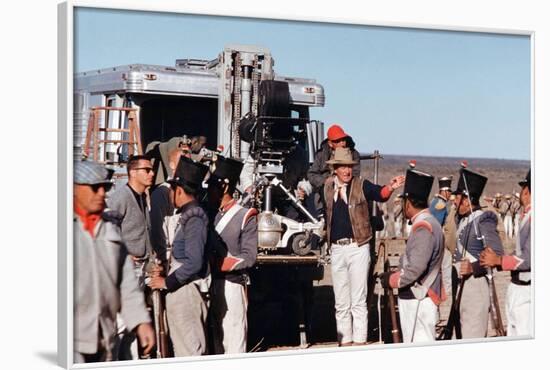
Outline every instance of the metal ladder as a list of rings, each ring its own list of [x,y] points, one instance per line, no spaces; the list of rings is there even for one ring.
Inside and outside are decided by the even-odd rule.
[[[128,145],[128,156],[142,155],[142,148],[138,121],[137,108],[96,106],[90,109],[90,117],[88,122],[85,142],[83,152],[84,158],[90,158],[97,162],[104,163],[109,163],[106,159],[107,148],[107,144],[111,144]],[[127,114],[128,128],[114,128],[108,127],[108,113],[112,111],[116,111]],[[110,139],[108,133],[127,133],[129,138],[125,139]],[[103,110],[106,116],[105,122],[105,126],[100,126],[100,120]],[[92,152],[90,155],[90,148]]]

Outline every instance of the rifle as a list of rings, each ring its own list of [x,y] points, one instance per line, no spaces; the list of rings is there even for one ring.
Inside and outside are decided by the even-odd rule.
[[[486,274],[489,287],[490,310],[491,314],[491,318],[498,336],[505,336],[506,334],[502,320],[496,290],[494,283],[493,269],[489,267],[485,270],[487,270],[487,274]],[[477,239],[482,241],[483,247],[485,248],[487,247],[485,239],[485,236],[481,234],[478,228],[475,220],[473,220],[474,231]],[[466,178],[463,170],[462,172],[463,180],[470,207],[470,214],[473,214],[473,209],[471,203],[470,195]],[[466,251],[465,247],[463,253]]]
[[[166,319],[164,301],[164,296],[160,290],[154,289],[151,294],[153,305],[153,311],[154,325],[156,340],[156,358],[166,358],[170,356],[170,351],[169,342]],[[153,266],[161,264],[159,260],[153,257],[151,257],[148,263],[149,265],[148,271],[151,271]]]
[[[448,340],[452,339],[453,331],[454,330],[456,334],[456,339],[462,339],[461,327],[460,322],[460,304],[465,281],[465,279],[461,279],[461,281],[457,291],[455,295],[453,295],[453,301],[451,309],[447,323],[445,327],[436,340]],[[458,278],[457,273],[454,268],[452,272],[453,276],[453,281],[456,281]]]
[[[387,297],[392,328],[391,332],[392,336],[392,343],[402,343],[402,340],[395,307],[396,307],[394,294],[392,288],[386,288],[385,293]],[[390,271],[389,261],[387,259],[384,264],[384,272]]]

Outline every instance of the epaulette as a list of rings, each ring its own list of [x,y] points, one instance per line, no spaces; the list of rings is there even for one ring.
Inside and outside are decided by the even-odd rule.
[[[246,213],[243,219],[241,227],[241,231],[245,226],[249,220],[250,219],[258,214],[258,212],[256,208],[250,208]]]
[[[114,224],[118,226],[121,226],[123,219],[123,218],[122,214],[115,210],[105,209],[101,216],[104,221],[113,223]]]
[[[478,222],[481,222],[485,220],[490,220],[496,223],[498,223],[498,216],[493,211],[485,210],[487,211],[483,211],[483,212],[479,217]]]
[[[436,202],[436,203],[434,208],[439,211],[444,209],[446,208],[446,204],[444,200],[440,199]]]
[[[430,223],[424,220],[422,220],[413,224],[412,228],[412,232],[416,231],[419,228],[423,228],[427,229],[431,234],[433,231],[432,227]]]
[[[185,224],[188,220],[189,218],[194,217],[198,217],[202,218],[207,217],[204,211],[200,206],[196,206],[189,209],[188,209],[181,214],[180,221],[181,224]]]

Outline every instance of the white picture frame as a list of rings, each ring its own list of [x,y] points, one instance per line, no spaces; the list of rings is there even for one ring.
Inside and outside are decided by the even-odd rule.
[[[59,32],[59,66],[58,113],[59,135],[57,139],[59,144],[58,161],[59,165],[58,190],[59,205],[58,214],[59,239],[58,244],[61,251],[58,260],[59,275],[58,320],[60,349],[67,348],[67,334],[70,329],[71,303],[68,299],[70,269],[62,269],[69,265],[72,257],[66,247],[70,237],[68,228],[72,212],[66,199],[70,196],[72,183],[70,146],[71,104],[71,51],[69,46],[72,40],[69,29],[73,26],[70,17],[64,18],[73,6],[119,7],[128,9],[179,12],[203,14],[230,15],[302,20],[329,21],[363,24],[461,30],[468,31],[515,32],[532,33],[533,76],[532,151],[533,166],[540,169],[534,183],[545,183],[547,171],[543,170],[540,158],[544,158],[544,140],[548,130],[539,123],[549,116],[543,99],[547,97],[548,88],[540,77],[548,76],[541,61],[548,61],[548,50],[542,44],[549,34],[538,15],[543,12],[534,3],[530,14],[518,16],[517,9],[524,9],[518,4],[503,7],[496,15],[492,10],[499,2],[491,2],[482,6],[473,2],[460,5],[460,10],[450,15],[447,9],[437,11],[436,2],[427,2],[413,6],[404,2],[398,7],[383,6],[372,10],[366,5],[358,8],[351,4],[346,8],[327,8],[316,3],[313,10],[304,5],[282,10],[273,4],[268,8],[262,8],[258,3],[243,4],[237,9],[220,3],[207,5],[196,2],[177,4],[166,1],[152,3],[144,2],[83,1],[70,3],[66,9],[59,8],[58,18]],[[501,353],[520,352],[530,359],[534,357],[546,335],[542,330],[537,330],[535,340],[518,342],[471,344],[459,346],[431,346],[427,348],[404,348],[394,351],[348,350],[326,353],[312,353],[305,356],[250,356],[254,358],[235,361],[200,361],[187,363],[176,360],[170,365],[142,364],[140,369],[168,366],[187,369],[202,366],[226,368],[227,366],[256,368],[262,366],[273,368],[292,365],[299,360],[299,366],[322,366],[329,364],[333,367],[343,363],[351,365],[357,363],[373,366],[383,366],[386,356],[403,364],[413,361],[423,362],[427,356],[444,359],[451,355],[460,358],[474,356],[478,365],[489,363],[484,353]],[[494,360],[502,365],[521,364],[520,359],[504,357]],[[539,293],[537,297],[537,312],[544,312],[547,302]],[[58,354],[60,363],[67,366],[70,355],[59,350]],[[544,271],[537,271],[537,285],[544,286],[546,277]],[[546,209],[542,207],[537,213],[542,217],[535,222],[535,226],[546,218]],[[547,238],[535,233],[535,245],[542,245]],[[538,314],[536,327],[544,328],[545,318]],[[545,251],[536,251],[536,260],[545,260]],[[42,341],[51,343],[52,333],[41,335]],[[537,203],[547,203],[544,194],[540,194]],[[46,356],[38,356],[35,363],[41,363]],[[55,180],[52,174],[47,174],[47,179]],[[55,226],[53,220],[48,223],[50,228]],[[373,16],[357,15],[364,12]],[[44,351],[43,346],[34,351]],[[55,155],[51,148],[47,153]],[[52,7],[54,2],[49,2],[47,6]],[[53,294],[53,289],[49,289],[49,295]],[[394,352],[402,356],[393,357]],[[28,301],[27,305],[37,304]],[[431,6],[431,12],[425,12]]]

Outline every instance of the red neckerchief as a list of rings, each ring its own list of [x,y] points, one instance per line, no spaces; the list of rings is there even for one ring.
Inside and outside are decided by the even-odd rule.
[[[236,200],[234,199],[233,199],[227,203],[222,207],[221,206],[220,211],[224,213],[228,211],[230,208],[236,204]]]
[[[92,238],[96,237],[94,235],[94,231],[95,227],[101,218],[101,214],[89,214],[85,211],[83,210],[75,204],[74,205],[74,210],[75,214],[79,217],[83,225],[84,230],[88,231],[92,237]]]

